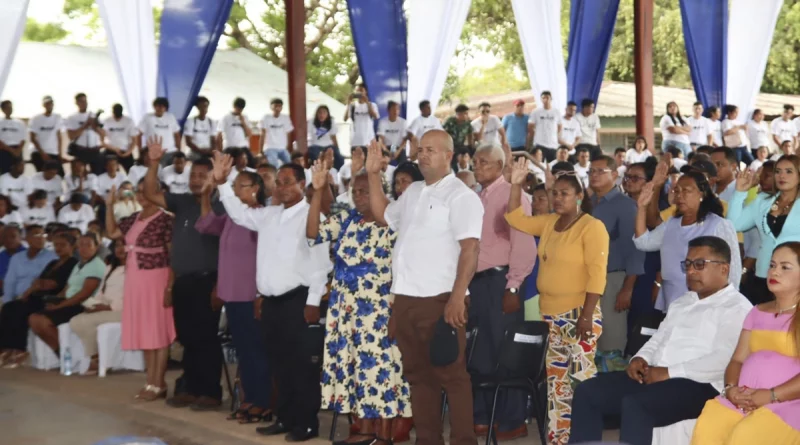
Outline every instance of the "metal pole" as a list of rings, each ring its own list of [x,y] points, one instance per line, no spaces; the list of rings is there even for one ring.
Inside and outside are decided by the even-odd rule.
[[[635,37],[634,48],[634,60],[636,95],[636,128],[637,134],[643,136],[647,141],[649,147],[654,147],[653,85],[652,53],[653,43],[653,13],[654,7],[653,0],[634,0],[634,33]]]
[[[302,153],[307,153],[306,89],[306,78],[304,36],[305,7],[303,0],[285,0],[286,14],[286,46],[289,102],[290,114],[294,129],[295,148]]]

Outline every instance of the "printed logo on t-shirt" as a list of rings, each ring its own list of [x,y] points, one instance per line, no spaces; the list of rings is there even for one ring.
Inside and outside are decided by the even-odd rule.
[[[124,132],[128,129],[121,127],[110,127],[107,129],[111,132]],[[158,127],[156,128],[160,128],[162,127]],[[163,128],[167,128],[169,127],[165,127]]]
[[[168,129],[171,127],[167,124],[161,124],[155,123],[154,126],[155,128],[160,129]]]
[[[3,127],[2,130],[4,132],[18,132],[18,129],[15,127]]]
[[[540,120],[554,121],[556,116],[544,114],[540,114],[539,117]]]
[[[39,127],[39,129],[40,132],[53,131],[55,128],[55,126],[45,127],[46,126],[43,126]]]

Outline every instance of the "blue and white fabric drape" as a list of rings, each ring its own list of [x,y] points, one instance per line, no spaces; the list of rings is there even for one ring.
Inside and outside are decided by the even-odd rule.
[[[570,19],[570,29],[568,47],[567,77],[569,98],[579,104],[584,99],[589,98],[597,102],[601,88],[616,21],[620,0],[571,0]]]
[[[24,30],[26,23],[29,0],[2,0],[0,3],[0,95],[2,93],[8,77],[19,42]]]
[[[726,89],[728,34],[728,0],[680,0],[680,6],[685,44],[691,76],[697,99],[707,108],[711,106],[724,106],[726,102]]]

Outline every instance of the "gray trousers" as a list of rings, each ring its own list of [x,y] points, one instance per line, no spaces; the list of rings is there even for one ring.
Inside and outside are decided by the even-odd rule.
[[[624,351],[627,341],[627,310],[622,312],[617,312],[615,308],[617,295],[623,286],[626,275],[625,271],[607,273],[607,282],[605,291],[600,301],[602,312],[602,318],[603,331],[598,340],[598,350],[602,352],[620,351]]]
[[[468,370],[484,374],[491,374],[495,368],[506,328],[524,319],[524,310],[520,300],[520,310],[511,314],[504,314],[502,310],[502,302],[507,282],[504,272],[473,279],[469,286],[470,300],[468,311],[468,330],[478,326],[478,333],[471,361],[468,365]],[[511,431],[520,427],[526,419],[526,394],[519,390],[505,390],[500,393],[495,418],[500,432]],[[493,393],[489,391],[474,392],[473,412],[475,425],[488,425]]]

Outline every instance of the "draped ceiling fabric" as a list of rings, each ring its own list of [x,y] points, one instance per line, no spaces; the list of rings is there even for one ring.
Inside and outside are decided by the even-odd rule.
[[[165,0],[161,21],[161,32],[158,57],[158,77],[157,86],[158,96],[167,97],[170,103],[170,110],[176,117],[181,125],[189,115],[195,99],[203,83],[234,0]]]
[[[408,13],[408,98],[407,119],[412,120],[419,116],[418,104],[423,100],[429,100],[434,110],[440,99],[442,90],[469,10],[471,0],[409,0]]]
[[[137,124],[149,110],[156,93],[156,48],[152,6],[149,0],[130,1],[110,0],[96,0],[102,18],[118,80],[124,99],[127,113]]]
[[[728,50],[726,96],[727,102],[738,106],[740,110],[737,120],[743,123],[751,116],[761,86],[777,20],[783,4],[784,0],[730,0],[727,45]]]
[[[0,0],[0,95],[2,93],[10,71],[18,44],[23,33],[26,23],[29,0]]]
[[[571,0],[570,17],[570,28],[568,46],[567,81],[569,98],[579,104],[583,99],[590,98],[597,102],[605,71],[618,11],[620,0]]]
[[[399,103],[401,107],[401,116],[405,116],[408,83],[406,38],[407,32],[402,0],[347,0],[351,30],[361,75],[368,89],[370,99],[378,104],[381,116],[387,116],[387,104],[390,100]]]
[[[680,5],[684,37],[688,61],[692,80],[696,96],[706,109],[711,106],[724,106],[726,102],[727,53],[728,43],[728,0],[680,0]],[[747,30],[743,30],[747,37],[752,37],[754,28],[748,25]],[[758,5],[765,3],[759,0]]]
[[[538,102],[541,92],[547,90],[552,93],[554,107],[558,110],[565,109],[567,101],[567,75],[565,70],[562,47],[560,22],[561,0],[532,1],[528,0],[512,0],[512,5],[519,35],[523,50],[528,76],[534,96]],[[536,26],[529,25],[536,22]]]

